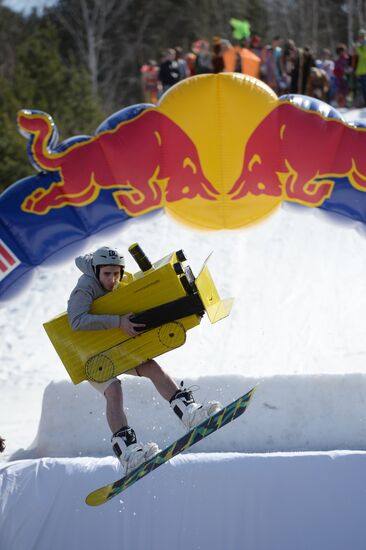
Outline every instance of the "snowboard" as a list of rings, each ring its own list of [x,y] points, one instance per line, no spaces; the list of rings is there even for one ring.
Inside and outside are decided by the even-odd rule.
[[[251,390],[226,406],[216,413],[193,428],[180,438],[122,478],[112,483],[102,487],[90,493],[84,501],[91,506],[97,506],[105,503],[128,488],[133,484],[172,458],[240,416],[245,412],[256,388],[252,388]]]

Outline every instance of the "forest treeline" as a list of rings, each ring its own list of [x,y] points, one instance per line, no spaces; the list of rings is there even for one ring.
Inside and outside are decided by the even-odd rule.
[[[140,75],[140,67],[147,60],[153,58],[159,61],[164,50],[168,47],[181,46],[185,51],[189,51],[191,43],[198,39],[219,36],[230,40],[233,32],[229,22],[232,17],[250,22],[252,32],[262,37],[263,43],[270,42],[275,35],[294,39],[299,46],[307,45],[316,53],[325,47],[334,49],[339,41],[349,44],[358,28],[366,25],[366,2],[361,0],[243,0],[239,2],[232,0],[143,0],[61,0],[51,8],[25,15],[8,9],[0,0],[0,191],[15,181],[34,173],[26,154],[26,142],[16,129],[16,112],[22,108],[38,109],[51,114],[63,140],[73,135],[92,134],[105,117],[127,105],[142,101]]]

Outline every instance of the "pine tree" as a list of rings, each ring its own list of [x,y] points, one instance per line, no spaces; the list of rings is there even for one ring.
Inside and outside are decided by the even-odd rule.
[[[31,33],[20,42],[15,50],[15,63],[13,68],[0,84],[0,155],[2,159],[0,166],[0,190],[4,188],[15,181],[34,172],[27,159],[26,152],[26,142],[17,132],[15,121],[17,111],[22,108],[42,110],[50,114],[54,119],[60,134],[60,140],[76,135],[93,133],[105,116],[97,101],[92,97],[90,81],[84,68],[78,66],[71,53],[68,58],[61,58],[58,32],[56,28],[47,22],[43,25],[40,20]]]

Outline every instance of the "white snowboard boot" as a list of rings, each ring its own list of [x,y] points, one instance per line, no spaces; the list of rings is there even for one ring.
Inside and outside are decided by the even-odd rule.
[[[136,439],[136,435],[133,429],[127,426],[114,433],[111,439],[113,450],[119,460],[125,471],[125,475],[126,475],[161,451],[156,443],[139,444]]]
[[[173,396],[170,401],[171,408],[183,423],[187,430],[189,430],[202,422],[212,415],[219,411],[222,407],[220,403],[216,401],[211,401],[204,405],[195,402],[193,395],[191,390],[183,388],[183,383],[182,381],[181,386]]]

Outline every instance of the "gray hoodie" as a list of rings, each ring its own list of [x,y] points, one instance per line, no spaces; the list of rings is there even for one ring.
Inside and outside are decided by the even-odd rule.
[[[116,315],[95,315],[89,313],[94,300],[108,293],[102,286],[96,276],[92,264],[92,253],[87,255],[77,257],[75,261],[76,266],[81,270],[83,274],[79,279],[77,284],[72,292],[68,301],[67,311],[70,325],[73,330],[94,330],[118,328],[120,321],[120,316]]]

